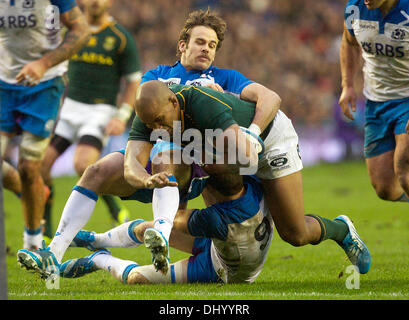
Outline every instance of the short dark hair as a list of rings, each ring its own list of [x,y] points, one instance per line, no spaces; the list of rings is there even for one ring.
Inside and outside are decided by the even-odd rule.
[[[216,49],[217,51],[221,46],[222,42],[224,39],[224,34],[227,28],[227,24],[218,14],[207,9],[206,11],[202,10],[197,10],[190,13],[187,19],[183,28],[180,33],[178,43],[182,40],[188,43],[190,39],[190,34],[192,29],[197,26],[205,26],[213,29],[216,33],[218,39],[218,43]],[[177,56],[180,57],[181,53],[177,44]]]

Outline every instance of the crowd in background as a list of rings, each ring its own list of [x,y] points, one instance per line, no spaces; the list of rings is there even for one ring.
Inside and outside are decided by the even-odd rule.
[[[161,64],[173,64],[176,60],[176,46],[180,30],[189,13],[193,10],[210,8],[217,11],[227,21],[227,30],[223,44],[216,56],[215,65],[224,68],[233,68],[238,70],[250,79],[254,80],[276,91],[282,99],[282,109],[292,120],[298,130],[313,131],[325,130],[335,132],[340,125],[354,132],[357,128],[360,135],[361,123],[343,124],[344,119],[336,115],[337,101],[339,97],[341,80],[339,64],[339,47],[342,35],[345,0],[316,0],[312,1],[294,0],[177,0],[170,1],[158,0],[116,0],[111,10],[112,15],[132,33],[136,39],[144,72]]]

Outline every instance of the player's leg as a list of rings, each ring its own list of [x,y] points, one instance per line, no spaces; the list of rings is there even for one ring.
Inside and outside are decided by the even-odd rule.
[[[44,221],[44,238],[48,244],[54,234],[52,228],[52,209],[54,198],[55,189],[53,183],[51,175],[51,170],[55,162],[71,145],[71,141],[66,138],[59,135],[56,132],[51,139],[50,143],[46,150],[42,165],[41,172],[45,185],[47,185],[50,191],[49,196],[45,204],[43,219]],[[74,131],[69,124],[65,124],[62,120],[57,126],[56,130],[65,130],[65,136]]]
[[[17,197],[21,197],[22,187],[20,177],[17,170],[11,165],[8,162],[4,161],[2,163],[2,169],[3,187],[8,190],[16,194]]]
[[[371,183],[376,193],[380,199],[391,201],[408,201],[407,192],[407,183],[408,155],[405,154],[408,143],[408,136],[405,129],[406,124],[409,118],[409,99],[404,100],[394,100],[383,102],[366,101],[365,123],[365,135],[364,154]]]
[[[42,221],[45,201],[44,184],[41,174],[42,159],[50,138],[43,138],[24,131],[22,140],[19,149],[18,171],[21,178],[22,188],[22,207],[25,224],[24,243],[24,248],[32,249],[41,247],[42,237]]]
[[[344,250],[353,263],[359,264],[360,271],[364,273],[369,270],[370,258],[369,252],[365,245],[356,233],[352,224],[348,218],[338,217],[332,220],[316,215],[305,215],[302,180],[301,171],[302,167],[301,158],[298,151],[298,137],[291,123],[288,118],[280,112],[275,120],[275,124],[265,141],[266,153],[260,162],[261,166],[257,174],[261,179],[266,202],[280,236],[285,241],[295,246],[302,246],[308,244],[317,244],[326,239],[331,239],[337,242]],[[361,246],[355,251],[357,242]],[[348,241],[352,236],[353,240]]]
[[[76,235],[86,224],[90,218],[95,208],[96,203],[99,194],[112,194],[120,196],[129,196],[136,190],[126,182],[123,176],[124,169],[123,159],[124,156],[120,151],[109,154],[87,168],[69,197],[63,210],[56,234],[49,246],[50,250],[55,254],[57,260],[60,262],[66,250]]]
[[[366,158],[366,164],[370,179],[372,185],[378,197],[383,200],[396,201],[400,199],[404,193],[404,192],[395,173],[394,162],[395,150],[391,150],[381,154],[371,157]],[[399,166],[402,170],[404,167],[402,161]],[[398,166],[398,163],[395,164]],[[402,151],[401,154],[403,156]],[[401,171],[403,174],[403,170]]]
[[[167,172],[173,175],[169,178],[178,182],[178,187],[172,187],[156,188],[153,190],[152,203],[154,227],[147,229],[144,235],[144,241],[146,248],[151,251],[153,263],[158,270],[166,274],[169,266],[169,239],[175,217],[179,208],[181,195],[186,194],[189,187],[192,174],[191,165],[181,163],[182,160],[181,153],[182,148],[172,143],[161,141],[155,145],[151,152],[152,166],[152,173]]]
[[[400,185],[404,192],[399,196],[398,201],[409,202],[409,197],[408,199],[409,191],[409,152],[408,154],[409,146],[409,136],[406,132],[395,136],[396,142],[395,155],[394,160],[394,164],[396,175]]]

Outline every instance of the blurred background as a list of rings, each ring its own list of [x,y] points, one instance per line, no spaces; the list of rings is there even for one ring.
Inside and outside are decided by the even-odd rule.
[[[341,80],[339,64],[339,49],[343,28],[343,16],[345,0],[206,0],[115,0],[111,9],[112,16],[132,33],[138,46],[143,73],[161,64],[173,64],[177,61],[176,46],[180,30],[189,13],[193,10],[210,8],[217,11],[227,21],[227,30],[223,44],[216,56],[215,65],[221,68],[235,68],[250,79],[265,85],[279,94],[282,99],[282,109],[292,121],[299,136],[301,154],[305,167],[320,162],[331,162],[362,158],[363,140],[363,111],[364,103],[361,86],[356,89],[360,99],[354,121],[350,121],[341,114],[338,104]],[[53,176],[72,173],[71,149],[58,160],[53,169]],[[104,153],[124,147],[127,137],[127,133],[120,137],[113,137]],[[363,81],[357,80],[357,84],[361,85]]]

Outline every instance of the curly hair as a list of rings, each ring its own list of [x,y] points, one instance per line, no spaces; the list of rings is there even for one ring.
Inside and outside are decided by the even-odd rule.
[[[205,26],[213,29],[216,33],[218,40],[216,51],[220,48],[222,43],[224,39],[224,34],[227,28],[227,24],[220,16],[213,12],[208,9],[206,11],[200,10],[194,11],[190,13],[187,19],[183,28],[180,33],[178,43],[181,41],[189,42],[191,30],[196,26]],[[177,45],[177,50],[176,54],[179,58],[181,53]]]

